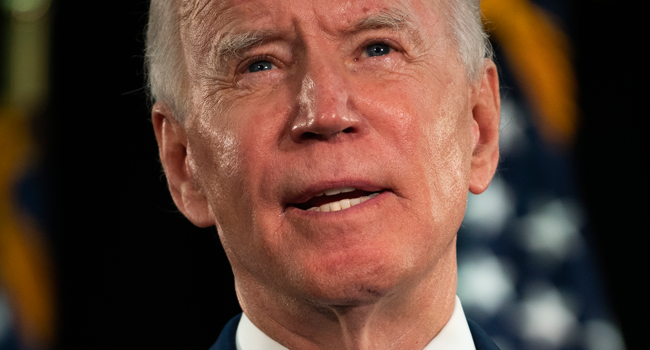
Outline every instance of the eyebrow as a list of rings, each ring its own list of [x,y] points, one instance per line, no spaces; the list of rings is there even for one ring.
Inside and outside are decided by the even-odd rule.
[[[406,27],[412,28],[416,27],[411,22],[408,14],[400,10],[393,8],[376,13],[362,19],[353,26],[354,30],[352,31],[357,32],[372,29],[390,29],[396,31],[398,31]]]
[[[394,8],[375,13],[361,19],[348,28],[350,29],[343,31],[348,34],[354,34],[368,30],[372,30],[389,29],[395,31],[407,30],[412,38],[416,42],[420,42],[421,38],[415,29],[416,27],[405,12]],[[218,42],[216,48],[216,56],[220,62],[226,62],[234,57],[239,58],[242,53],[273,38],[279,37],[281,33],[271,30],[258,30],[239,33],[227,32]]]
[[[259,30],[261,31],[252,31],[241,33],[226,33],[218,42],[216,51],[216,55],[220,60],[225,61],[233,57],[240,57],[240,54],[254,46],[262,44],[266,40],[273,36],[272,32]]]

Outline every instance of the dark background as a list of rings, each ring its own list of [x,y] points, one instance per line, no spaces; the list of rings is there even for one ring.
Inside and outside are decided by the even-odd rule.
[[[143,47],[148,1],[58,1],[54,5],[51,107],[45,120],[48,143],[46,159],[54,180],[52,184],[52,234],[59,284],[60,304],[58,349],[207,349],[216,339],[223,325],[240,311],[234,291],[234,281],[227,260],[213,229],[199,229],[190,224],[176,209],[167,190],[160,163],[144,90]]]
[[[46,172],[49,176],[49,230],[55,255],[59,292],[58,349],[207,349],[215,340],[224,324],[240,310],[236,300],[232,274],[214,229],[196,229],[175,210],[162,175],[144,90],[143,49],[148,1],[119,0],[107,2],[54,2],[53,9],[51,102],[36,127],[45,148]],[[647,162],[640,152],[645,143],[647,69],[641,53],[640,25],[642,11],[630,2],[574,0],[569,33],[572,37],[581,90],[582,126],[576,148],[576,166],[581,192],[595,235],[596,248],[610,300],[624,333],[628,349],[641,349],[642,325],[648,308],[643,281],[648,277],[644,236],[650,231],[640,222],[645,218],[647,182],[642,179],[641,164]]]
[[[595,236],[595,246],[612,306],[625,336],[628,350],[647,348],[648,300],[646,282],[648,274],[648,248],[646,236],[650,233],[645,220],[648,216],[646,171],[643,166],[647,158],[642,153],[648,138],[647,133],[648,99],[647,72],[643,72],[645,54],[639,43],[644,42],[641,25],[646,20],[639,1],[581,0],[575,2],[574,11],[575,22],[572,27],[577,70],[581,93],[582,124],[576,149],[576,165],[580,190]]]

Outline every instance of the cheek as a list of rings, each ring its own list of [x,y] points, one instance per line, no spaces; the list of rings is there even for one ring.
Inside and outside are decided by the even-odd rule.
[[[206,196],[216,216],[222,208],[227,207],[234,194],[243,191],[241,180],[242,164],[241,145],[236,135],[227,129],[206,127],[203,125],[199,130],[189,135],[188,152],[189,163],[193,176],[201,191]]]
[[[382,139],[382,147],[402,157],[415,155],[423,139],[422,134],[428,119],[434,117],[430,106],[436,105],[435,95],[430,93],[428,88],[410,76],[398,76],[388,80],[370,81],[366,79],[358,80],[352,90],[355,94],[350,98],[353,108],[367,120],[372,128]]]
[[[383,155],[395,157],[400,165],[399,174],[401,180],[412,185],[404,189],[400,195],[407,198],[413,215],[409,221],[413,227],[409,230],[413,236],[411,239],[416,242],[428,242],[426,249],[413,250],[424,254],[448,246],[442,242],[450,242],[457,231],[465,211],[471,155],[470,128],[471,113],[467,100],[456,96],[462,96],[463,86],[450,83],[426,84],[414,79],[407,79],[373,89],[367,89],[360,101],[366,108],[368,118],[378,117],[370,123],[382,136]],[[427,226],[416,226],[420,223]]]
[[[386,118],[378,122],[391,139],[387,142],[400,148],[395,152],[402,156],[405,168],[410,170],[404,175],[417,183],[425,182],[418,189],[417,197],[429,204],[424,207],[431,211],[423,214],[432,217],[438,224],[453,223],[448,232],[458,229],[454,225],[459,224],[465,209],[471,159],[471,124],[472,116],[467,93],[468,89],[462,80],[459,84],[456,74],[451,74],[398,80],[368,95],[368,100],[385,102],[378,104],[382,109],[389,111]]]
[[[275,169],[282,169],[276,164],[277,158],[273,152],[285,129],[288,104],[282,92],[278,92],[273,98],[268,97],[261,101],[244,101],[236,99],[231,102],[223,99],[217,104],[218,108],[204,108],[196,119],[191,121],[188,150],[190,154],[192,172],[208,200],[220,226],[225,228],[236,226],[242,230],[242,222],[258,222],[254,218],[260,215],[257,211],[269,207],[270,193],[267,186],[260,185],[272,181]]]
[[[188,153],[193,175],[210,206],[216,222],[217,230],[224,249],[231,260],[238,260],[238,255],[249,256],[256,253],[253,242],[249,237],[251,233],[257,231],[253,225],[255,216],[249,183],[250,179],[246,154],[243,146],[244,140],[238,137],[237,130],[224,127],[218,128],[207,122],[203,122],[203,126],[188,137],[192,141],[188,146]]]
[[[441,99],[438,106],[437,119],[430,127],[426,128],[425,136],[427,140],[425,153],[427,154],[426,178],[432,191],[431,195],[433,202],[431,206],[434,217],[444,217],[446,213],[457,218],[444,221],[450,223],[460,222],[464,214],[469,183],[471,159],[471,112],[465,100],[458,98],[459,94],[448,94]]]

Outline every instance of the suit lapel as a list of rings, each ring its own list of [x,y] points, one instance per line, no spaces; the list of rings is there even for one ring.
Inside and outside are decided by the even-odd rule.
[[[229,321],[224,328],[216,341],[209,350],[237,350],[236,343],[236,333],[239,322],[241,318],[242,314],[239,314]]]
[[[485,332],[474,322],[468,319],[467,320],[470,330],[476,349],[477,350],[501,350],[497,346]]]

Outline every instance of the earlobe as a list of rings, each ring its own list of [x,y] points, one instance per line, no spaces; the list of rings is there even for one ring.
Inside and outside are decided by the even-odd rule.
[[[207,227],[215,224],[209,204],[195,182],[188,163],[187,140],[186,134],[182,125],[174,119],[172,110],[168,105],[162,102],[157,102],[152,109],[152,121],[159,149],[160,157],[167,180],[170,192],[177,207],[192,223],[200,227]]]
[[[490,60],[485,60],[481,78],[477,84],[478,94],[472,111],[473,115],[472,132],[474,144],[471,166],[469,190],[475,194],[479,194],[486,190],[496,170],[499,158],[499,149],[498,144],[500,116],[500,100],[498,74],[495,64]]]

